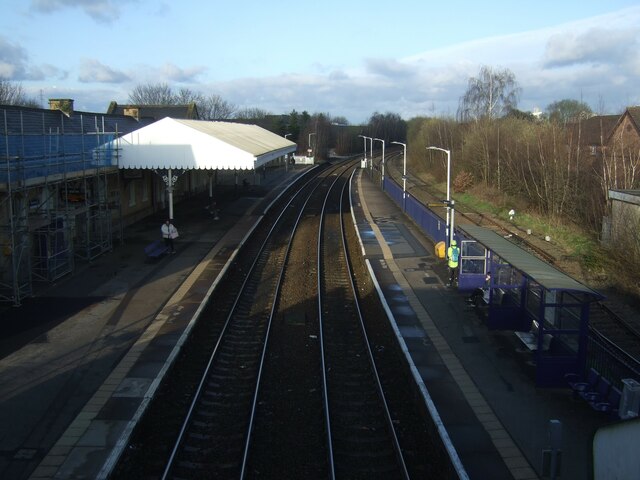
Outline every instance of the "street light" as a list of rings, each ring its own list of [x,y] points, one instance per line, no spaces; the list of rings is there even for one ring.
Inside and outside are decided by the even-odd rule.
[[[288,171],[289,158],[285,158],[285,171]],[[285,141],[289,135],[290,136],[293,134],[291,133],[287,133],[284,136]]]
[[[454,220],[454,212],[451,208],[452,202],[451,203],[450,189],[451,167],[451,159],[450,150],[445,149],[438,147],[430,146],[425,148],[428,150],[436,150],[444,152],[447,154],[447,184],[446,199],[447,203],[446,218],[446,235],[449,240],[449,244],[450,246],[453,239],[453,232],[454,228],[453,224]],[[451,219],[451,227],[450,224],[450,217]]]
[[[381,171],[381,178],[382,188],[384,191],[384,171],[385,163],[384,165],[385,159],[385,140],[377,138],[374,138],[374,140],[379,141],[382,143],[382,150]]]
[[[308,151],[307,149],[308,156],[307,158],[311,157],[312,159],[311,155],[313,151],[311,147],[311,136],[317,134],[314,132],[308,134]]]
[[[406,155],[406,145],[407,144],[399,142],[393,141],[390,143],[402,145],[403,147],[403,175],[402,177],[403,181],[403,211],[406,210]]]
[[[367,148],[366,150],[367,144],[367,139],[368,139],[372,138],[367,136],[362,135],[358,135],[358,137],[363,138],[364,142],[364,156],[365,166],[367,163]],[[362,166],[361,167],[362,169]]]

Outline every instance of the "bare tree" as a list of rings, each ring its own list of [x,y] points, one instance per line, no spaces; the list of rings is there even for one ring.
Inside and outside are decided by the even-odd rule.
[[[141,105],[174,105],[178,103],[178,96],[173,94],[171,87],[165,83],[160,83],[154,84],[137,85],[129,95],[129,103]]]
[[[388,141],[396,139],[406,139],[407,124],[398,114],[389,112],[385,114],[374,112],[369,120],[367,128],[369,135]]]
[[[0,79],[0,104],[9,105],[16,105],[32,107],[36,108],[40,107],[39,103],[33,98],[28,98],[21,84],[8,81],[9,80]]]
[[[236,111],[236,106],[222,99],[219,95],[212,94],[207,97],[204,97],[198,101],[198,111],[202,120],[226,120],[231,119]]]
[[[509,113],[512,109],[516,109],[520,90],[514,75],[509,69],[495,70],[487,66],[482,66],[478,76],[470,78],[467,90],[461,99],[458,111],[458,117],[461,121],[478,120],[484,118],[493,119],[501,117]]]
[[[336,116],[331,118],[331,123],[334,125],[343,126],[347,126],[350,124],[347,118],[343,116]]]
[[[201,93],[193,91],[187,88],[181,88],[178,92],[174,97],[175,103],[181,105],[185,105],[191,103],[195,103],[199,105],[204,101],[204,97]]]
[[[235,118],[243,120],[258,119],[262,119],[271,114],[267,111],[259,108],[246,108],[236,111]]]
[[[199,118],[203,120],[224,120],[232,118],[236,110],[234,105],[222,99],[219,95],[213,94],[206,96],[199,92],[195,92],[187,88],[182,88],[175,94],[170,86],[164,83],[139,85],[129,94],[129,102],[134,104],[147,105],[184,105],[192,103],[196,103],[198,111]],[[258,115],[258,119],[264,117],[268,113],[253,109],[254,110],[246,109],[247,118],[257,118],[250,115]]]

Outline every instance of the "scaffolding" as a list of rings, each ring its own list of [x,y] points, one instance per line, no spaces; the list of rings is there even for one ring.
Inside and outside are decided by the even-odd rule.
[[[113,247],[113,222],[119,220],[119,202],[108,200],[118,198],[119,181],[116,142],[119,135],[117,119],[98,114],[66,114],[58,110],[46,110],[21,107],[3,106],[0,110],[0,263],[0,301],[19,305],[24,298],[34,294],[34,282],[52,282],[73,271],[77,260],[90,261]]]

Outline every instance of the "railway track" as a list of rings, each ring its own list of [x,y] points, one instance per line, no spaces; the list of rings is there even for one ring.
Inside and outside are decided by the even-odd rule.
[[[610,344],[609,348],[616,351],[615,353],[623,362],[635,367],[636,370],[640,371],[640,334],[637,323],[628,321],[623,314],[617,313],[614,309],[620,308],[616,305],[608,301],[604,301],[593,304],[590,310],[589,322],[591,330],[605,341]]]
[[[422,478],[429,472],[441,472],[450,478],[451,468],[419,392],[381,306],[372,289],[354,237],[348,205],[348,181],[356,163],[331,166],[306,179],[255,232],[233,268],[216,289],[184,351],[133,436],[126,455],[115,468],[115,478],[134,475],[143,478]]]
[[[336,182],[336,187],[327,195],[322,215],[322,224],[318,242],[320,254],[318,258],[318,305],[320,312],[323,376],[325,389],[327,428],[330,433],[329,437],[333,478],[410,478],[385,397],[367,335],[348,259],[345,226],[343,220],[343,207],[349,179],[344,177]]]

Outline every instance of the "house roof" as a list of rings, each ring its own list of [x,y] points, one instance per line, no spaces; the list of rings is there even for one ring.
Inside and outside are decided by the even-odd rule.
[[[183,105],[149,105],[129,104],[119,105],[113,100],[108,107],[107,114],[112,114],[129,115],[134,116],[129,113],[133,110],[137,112],[135,116],[136,118],[150,117],[156,121],[166,117],[185,119],[198,119],[198,114],[195,102]]]
[[[635,106],[633,107],[628,107],[622,115],[620,115],[616,123],[608,135],[607,142],[609,142],[611,138],[614,134],[618,127],[623,122],[626,117],[628,117],[640,136],[640,106]]]
[[[627,108],[627,111],[634,122],[637,128],[640,130],[640,106],[633,106],[635,107],[631,107]]]
[[[597,115],[571,124],[570,130],[576,139],[579,134],[579,141],[581,146],[603,146],[615,126],[621,117],[620,115]]]
[[[118,165],[122,168],[158,169],[202,169],[245,170],[254,169],[295,150],[297,144],[258,126],[238,123],[175,119],[167,117],[122,137],[117,141],[120,154]]]

